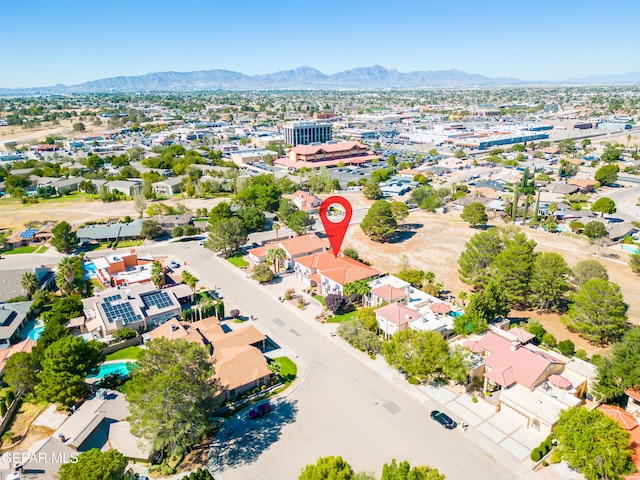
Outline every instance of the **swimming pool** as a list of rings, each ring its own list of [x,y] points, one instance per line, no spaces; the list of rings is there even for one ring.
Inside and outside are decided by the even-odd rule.
[[[87,261],[83,263],[83,270],[84,272],[83,277],[86,281],[87,280],[98,277],[97,276],[95,264],[91,261]]]
[[[42,333],[45,328],[44,326],[35,326],[28,334],[28,339],[31,340],[37,341],[40,337]]]
[[[449,315],[455,318],[459,317],[463,315],[463,312],[455,311],[451,311],[450,310]]]
[[[640,249],[640,248],[634,245],[624,244],[622,244],[621,247],[622,250],[628,251],[632,253],[638,252]]]
[[[108,375],[117,373],[124,376],[129,374],[131,372],[131,368],[128,364],[128,362],[113,362],[115,363],[104,364],[100,366],[98,372],[94,375],[88,375],[87,378],[103,378]]]

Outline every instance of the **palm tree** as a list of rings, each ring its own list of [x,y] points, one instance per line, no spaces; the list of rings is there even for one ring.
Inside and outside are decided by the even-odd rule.
[[[280,267],[281,263],[286,257],[286,252],[281,248],[269,248],[266,252],[266,262],[274,265],[274,272],[278,274]]]
[[[185,284],[191,288],[195,296],[196,287],[199,280],[199,279],[189,272],[190,271],[183,270],[182,273],[182,279]]]
[[[58,271],[55,277],[56,283],[64,295],[70,294],[73,289],[73,286],[75,278],[75,262],[73,257],[67,256],[62,259],[58,265]]]
[[[353,295],[357,296],[361,298],[368,294],[370,290],[370,287],[366,279],[361,279],[345,284],[343,288],[343,292],[344,296],[349,296]]]
[[[151,268],[151,280],[155,287],[159,289],[164,283],[164,273],[161,265],[159,261],[154,261]]]
[[[272,228],[276,233],[276,242],[278,242],[278,233],[281,228],[282,228],[282,224],[278,222],[274,222],[272,226]]]
[[[21,281],[21,287],[27,291],[28,297],[30,300],[39,287],[39,282],[37,276],[32,272],[27,272],[22,275]]]
[[[462,305],[464,308],[466,300],[468,297],[468,295],[466,291],[460,291],[458,295],[459,300],[462,302]]]

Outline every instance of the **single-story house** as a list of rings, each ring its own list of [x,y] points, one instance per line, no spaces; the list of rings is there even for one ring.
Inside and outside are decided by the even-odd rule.
[[[0,304],[0,349],[7,349],[11,347],[11,340],[19,340],[20,331],[25,327],[30,317],[30,312],[33,301],[19,302]]]
[[[77,232],[77,238],[81,244],[96,242],[113,241],[127,239],[135,239],[140,238],[142,229],[142,220],[138,219],[128,223],[121,223],[99,224],[91,225],[79,228]]]
[[[154,189],[157,196],[171,197],[174,194],[181,193],[181,183],[187,177],[183,175],[178,177],[167,178],[154,183],[153,184]]]

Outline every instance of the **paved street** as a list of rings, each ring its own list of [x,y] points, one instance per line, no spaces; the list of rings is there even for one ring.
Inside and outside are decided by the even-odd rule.
[[[140,252],[175,256],[187,262],[186,268],[201,279],[200,285],[216,285],[227,300],[240,309],[243,315],[254,315],[260,328],[279,344],[285,346],[299,366],[299,379],[285,396],[277,401],[275,413],[251,423],[243,418],[230,424],[231,429],[222,451],[222,479],[296,479],[302,467],[325,455],[341,455],[357,470],[372,471],[379,475],[382,465],[393,458],[409,460],[413,464],[426,464],[436,467],[449,478],[507,479],[516,471],[518,478],[537,478],[515,456],[500,448],[491,448],[491,442],[483,438],[484,448],[461,430],[447,431],[428,418],[428,411],[441,406],[405,382],[379,358],[375,361],[354,350],[337,337],[328,334],[336,326],[319,324],[309,318],[301,318],[300,312],[290,304],[277,302],[278,286],[260,287],[254,282],[246,280],[244,273],[193,242],[140,248]]]

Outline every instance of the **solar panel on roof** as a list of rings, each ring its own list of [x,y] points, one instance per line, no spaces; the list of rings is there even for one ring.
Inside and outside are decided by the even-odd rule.
[[[20,233],[20,237],[23,239],[30,239],[34,237],[37,232],[37,229],[33,228],[28,228]]]
[[[146,307],[156,306],[159,309],[167,308],[173,305],[170,296],[165,292],[154,292],[141,297]]]
[[[103,305],[103,308],[108,321],[112,323],[119,319],[121,319],[125,325],[141,320],[141,316],[135,313],[132,306],[129,302],[125,302],[117,304],[107,304]]]
[[[109,304],[114,301],[122,298],[120,294],[115,295],[109,296],[103,299],[104,303]]]

